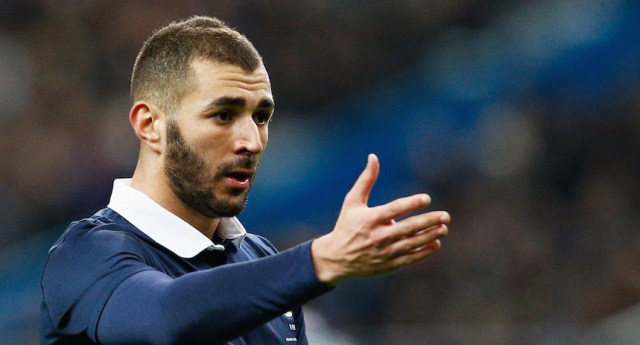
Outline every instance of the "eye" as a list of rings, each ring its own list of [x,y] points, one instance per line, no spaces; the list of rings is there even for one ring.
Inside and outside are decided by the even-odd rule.
[[[270,119],[270,114],[266,112],[259,112],[253,115],[253,117],[255,122],[259,125],[264,125],[268,123]]]
[[[214,114],[213,118],[219,121],[220,122],[229,122],[232,118],[233,115],[232,112],[225,110],[224,110]]]

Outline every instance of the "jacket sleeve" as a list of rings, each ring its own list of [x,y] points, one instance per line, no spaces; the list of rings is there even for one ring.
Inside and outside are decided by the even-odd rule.
[[[129,276],[120,283],[108,300],[99,318],[95,339],[102,344],[190,344],[204,342],[224,342],[239,337],[244,333],[332,289],[318,280],[312,265],[310,252],[311,242],[307,242],[283,252],[253,261],[225,265],[212,269],[187,274],[174,279],[156,270],[141,270]]]

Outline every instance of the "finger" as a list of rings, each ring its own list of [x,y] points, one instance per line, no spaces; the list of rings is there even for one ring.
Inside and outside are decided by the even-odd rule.
[[[438,211],[436,212],[431,212],[410,217],[394,224],[386,229],[387,233],[387,237],[389,241],[397,241],[403,238],[410,237],[420,233],[431,233],[435,231],[439,231],[438,228],[444,226],[445,236],[447,231],[446,225],[450,219],[448,212]]]
[[[391,246],[390,251],[395,261],[399,258],[408,257],[414,257],[416,258],[425,257],[439,250],[442,246],[441,239],[447,235],[449,230],[446,225],[443,224],[436,227],[431,231],[419,233],[411,237],[405,238],[395,243]],[[400,262],[405,262],[401,259],[400,259]]]
[[[385,222],[425,207],[430,204],[431,200],[430,196],[426,194],[417,194],[411,196],[399,198],[386,204],[374,207],[372,209],[376,214],[379,221]]]
[[[370,194],[379,174],[379,170],[380,168],[378,159],[375,154],[369,154],[367,164],[362,172],[345,198],[345,203],[358,203],[367,205]]]
[[[403,229],[397,231],[404,231],[408,235],[425,230],[429,230],[429,228],[442,224],[449,224],[451,219],[449,213],[445,211],[434,211],[426,213],[420,214],[405,219],[401,221],[396,223],[398,228],[399,227]]]
[[[439,248],[439,244],[435,246],[434,242],[447,235],[448,230],[445,224],[437,227],[434,227],[432,231],[427,231],[423,232],[399,239],[394,242],[388,244],[379,251],[391,262],[395,260],[396,258],[401,257],[421,251],[427,247],[434,249]]]
[[[376,233],[376,238],[378,239],[378,243],[383,246],[388,246],[393,243],[404,239],[409,238],[421,233],[427,233],[437,231],[444,231],[444,236],[448,230],[445,225],[450,221],[450,217],[448,213],[443,211],[435,211],[410,217],[401,221],[391,221],[388,226],[381,227]],[[443,226],[446,227],[442,230],[438,229]]]
[[[390,262],[396,267],[399,267],[411,264],[426,258],[432,255],[438,251],[442,246],[440,239],[435,239],[427,243],[406,253],[401,253]]]
[[[428,250],[435,251],[440,249],[442,245],[441,243],[442,243],[440,239],[437,239],[433,241],[428,243],[421,247],[415,249],[410,252],[411,253],[416,253],[421,251]]]
[[[442,224],[433,227],[428,231],[424,231],[408,236],[402,238],[389,245],[389,253],[393,256],[401,256],[416,250],[430,243],[447,235],[448,229],[446,225]]]

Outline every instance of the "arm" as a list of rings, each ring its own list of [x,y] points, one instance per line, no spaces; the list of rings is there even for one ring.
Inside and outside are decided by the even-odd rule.
[[[325,236],[270,257],[255,261],[224,266],[211,270],[193,273],[174,280],[157,271],[140,272],[125,280],[116,290],[107,303],[98,325],[98,338],[103,345],[123,342],[165,344],[205,341],[221,341],[233,339],[281,314],[296,305],[309,301],[345,279],[380,275],[428,257],[440,248],[440,238],[446,235],[450,218],[447,212],[431,212],[415,215],[397,222],[393,219],[428,206],[430,200],[427,195],[421,194],[395,200],[387,204],[371,208],[367,206],[368,197],[376,181],[379,169],[377,158],[371,154],[367,166],[347,195],[334,230]],[[233,298],[223,291],[238,291],[242,293]]]
[[[126,279],[114,292],[107,303],[98,323],[97,338],[101,344],[141,343],[168,344],[211,342],[224,342],[240,336],[244,333],[329,290],[328,286],[319,282],[316,277],[310,260],[310,243],[305,243],[276,255],[253,261],[222,266],[215,269],[191,273],[175,279],[154,270],[140,272]]]
[[[346,279],[358,277],[372,277],[386,273],[421,260],[431,255],[439,249],[441,244],[439,239],[448,233],[447,224],[451,221],[448,212],[437,211],[418,214],[399,221],[393,220],[425,207],[431,202],[427,194],[420,194],[398,199],[377,207],[367,207],[368,199],[379,172],[379,162],[374,154],[368,156],[368,164],[346,196],[334,230],[330,233],[315,240],[312,246],[312,257],[316,273],[321,281],[333,286]]]

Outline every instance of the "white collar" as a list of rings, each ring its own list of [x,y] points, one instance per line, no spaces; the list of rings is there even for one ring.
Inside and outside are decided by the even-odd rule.
[[[183,258],[191,258],[206,249],[213,250],[224,250],[224,246],[214,243],[207,237],[188,223],[163,207],[142,192],[130,186],[131,179],[115,179],[110,202],[107,207],[111,208],[144,233],[159,244]],[[220,222],[216,231],[220,238],[231,240],[238,248],[247,232],[236,217],[220,218]]]

